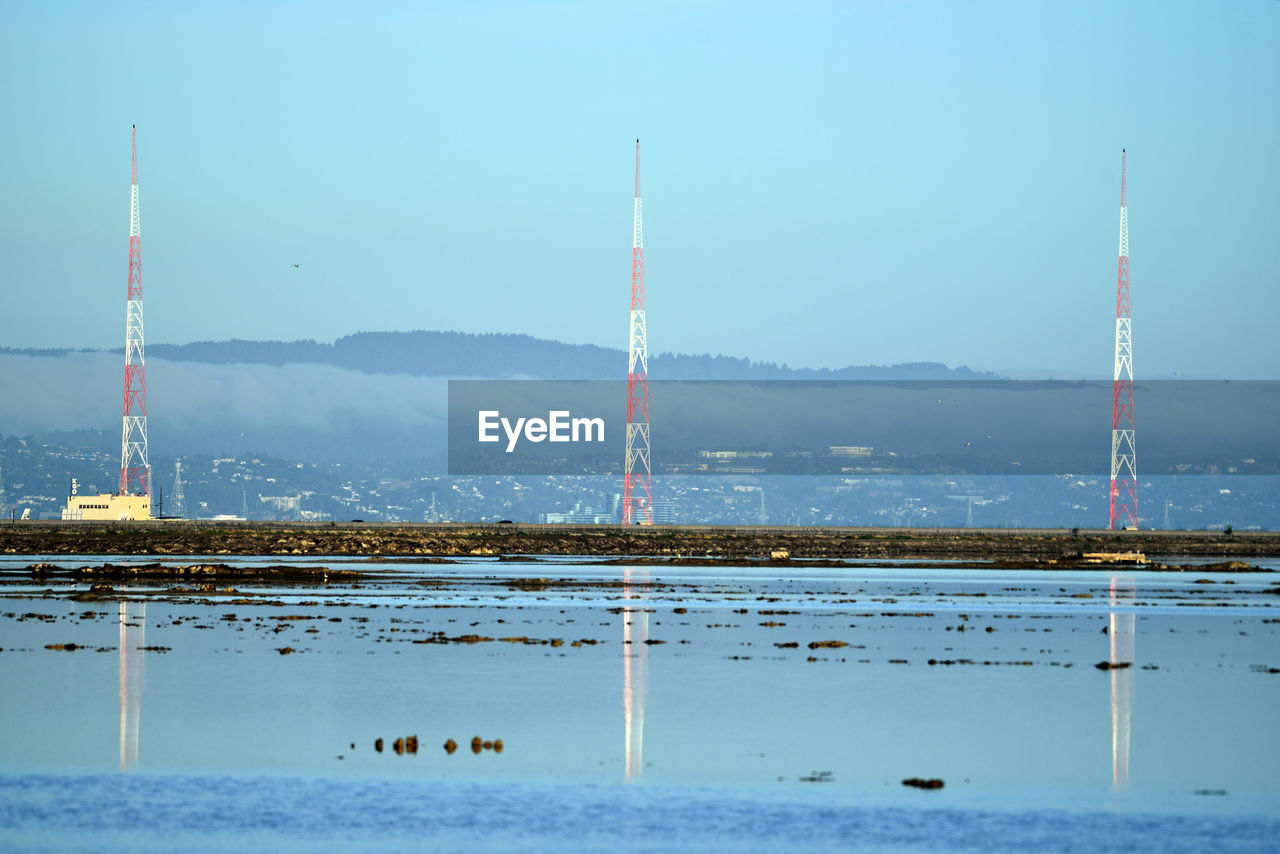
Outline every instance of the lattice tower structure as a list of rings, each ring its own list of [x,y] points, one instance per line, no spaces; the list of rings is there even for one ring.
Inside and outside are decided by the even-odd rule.
[[[647,336],[645,300],[644,252],[640,176],[639,143],[637,139],[636,148],[632,277],[630,308],[627,415],[624,469],[623,511],[622,521],[625,526],[634,523],[651,525],[653,521],[647,356]]]
[[[186,516],[185,495],[185,483],[182,477],[182,472],[181,459],[175,461],[175,471],[173,487],[172,506],[170,515],[182,518]]]
[[[1127,153],[1122,149],[1120,225],[1116,312],[1109,521],[1109,529],[1138,527],[1135,426],[1134,417],[1133,360],[1130,301],[1129,245],[1126,186]]]
[[[139,190],[136,145],[136,125],[132,133],[132,165],[128,284],[126,327],[122,441],[122,462],[119,491],[121,495],[151,495],[151,472],[148,453],[146,389],[141,271]]]

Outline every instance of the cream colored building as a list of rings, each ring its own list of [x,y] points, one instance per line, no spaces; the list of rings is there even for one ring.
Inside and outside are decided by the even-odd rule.
[[[147,520],[152,519],[150,497],[146,495],[129,495],[100,494],[96,495],[71,495],[62,513],[62,520],[106,521]]]

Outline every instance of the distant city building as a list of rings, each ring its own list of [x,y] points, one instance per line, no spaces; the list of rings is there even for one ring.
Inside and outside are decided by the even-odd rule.
[[[581,502],[577,502],[572,510],[567,512],[554,512],[542,514],[542,522],[549,524],[614,524],[618,520],[614,514],[598,512],[589,505],[585,505]]]
[[[259,502],[270,507],[279,513],[291,515],[294,520],[301,518],[302,506],[302,496],[269,496],[259,495]],[[242,516],[247,517],[247,512],[242,512]]]
[[[834,457],[870,457],[873,451],[873,447],[869,446],[829,446],[829,454]]]
[[[679,524],[681,520],[677,517],[677,509],[672,502],[666,501],[662,502],[655,502],[653,508],[653,520],[654,524]]]

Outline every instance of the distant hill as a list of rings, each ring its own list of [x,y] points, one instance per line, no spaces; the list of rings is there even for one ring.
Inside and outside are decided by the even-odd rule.
[[[171,361],[216,364],[325,364],[366,373],[401,374],[423,377],[535,378],[579,380],[616,379],[625,372],[627,352],[593,345],[568,344],[519,334],[473,334],[443,331],[364,332],[346,336],[330,344],[307,340],[290,342],[233,340],[149,345],[147,355]],[[822,369],[796,368],[735,357],[662,353],[650,359],[650,375],[657,380],[967,380],[1000,379],[996,374],[929,362]],[[47,349],[31,350],[0,348],[0,353],[48,357],[83,351]]]

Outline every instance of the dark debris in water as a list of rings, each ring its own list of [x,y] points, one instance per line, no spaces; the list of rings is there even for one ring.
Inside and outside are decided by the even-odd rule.
[[[1032,660],[1015,660],[1000,662],[1002,661],[987,660],[979,661],[967,658],[955,659],[934,659],[932,658],[927,661],[927,665],[934,666],[977,665],[984,666],[1017,666],[1028,667],[1033,666]],[[1065,665],[1069,667],[1072,665]]]
[[[335,569],[322,564],[313,566],[292,565],[240,566],[218,563],[177,564],[150,562],[134,564],[105,563],[100,565],[64,568],[49,564],[32,564],[28,569],[33,576],[44,578],[54,576],[91,584],[86,598],[92,598],[91,594],[109,595],[115,592],[113,584],[144,582],[200,582],[202,591],[214,593],[216,584],[233,580],[242,584],[316,584],[349,583],[370,578],[370,573],[345,569]]]
[[[930,790],[942,789],[945,784],[943,780],[938,778],[926,778],[912,777],[903,780],[902,785],[921,789]]]
[[[391,743],[391,749],[398,757],[406,754],[415,755],[419,752],[420,741],[417,734],[403,737],[398,737]],[[472,753],[477,754],[487,751],[502,753],[504,749],[504,743],[502,739],[484,739],[479,736],[474,736],[470,741],[469,745]],[[442,745],[443,750],[450,755],[458,751],[458,743],[452,738],[448,738]],[[385,741],[380,737],[374,740],[374,750],[378,753],[384,752]]]

